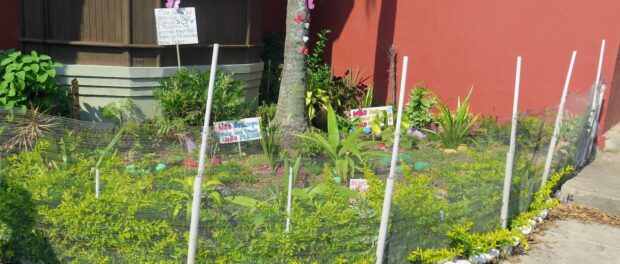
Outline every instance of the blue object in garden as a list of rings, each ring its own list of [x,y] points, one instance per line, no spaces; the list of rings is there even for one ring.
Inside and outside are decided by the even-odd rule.
[[[419,161],[414,164],[414,169],[417,171],[426,171],[430,169],[430,164],[425,162],[421,162]]]
[[[127,170],[131,173],[135,173],[135,165],[133,164],[129,164],[131,165],[126,166],[126,170]]]
[[[399,154],[399,161],[406,163],[413,163],[413,159],[412,158],[409,154],[404,153],[400,153],[402,154]]]
[[[370,134],[372,131],[371,127],[364,127],[363,130],[362,130],[364,134]]]
[[[336,184],[341,184],[341,178],[337,176],[333,178],[334,182],[338,183]]]
[[[156,166],[155,170],[159,172],[160,171],[167,169],[167,165],[163,163],[160,163]]]
[[[379,162],[379,166],[382,167],[389,167],[391,164],[391,158],[389,157],[380,157]]]

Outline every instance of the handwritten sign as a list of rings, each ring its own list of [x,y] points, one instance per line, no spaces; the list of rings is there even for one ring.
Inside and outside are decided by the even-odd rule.
[[[369,187],[369,186],[366,179],[350,179],[350,189],[356,191],[360,192],[364,192],[368,191]]]
[[[158,44],[163,45],[198,44],[198,39],[195,8],[191,7],[181,8],[177,10],[169,8],[159,8],[155,9],[156,27]]]
[[[218,134],[220,143],[232,143],[246,141],[257,140],[261,138],[259,123],[260,121],[258,117],[248,118],[239,120],[227,121],[218,122],[214,123],[214,128]]]
[[[368,127],[372,121],[374,117],[378,115],[382,115],[385,111],[387,114],[389,124],[393,123],[393,106],[383,106],[381,107],[376,107],[356,109],[351,110],[351,115],[350,115],[352,119],[358,119],[360,123],[359,126],[362,127]]]

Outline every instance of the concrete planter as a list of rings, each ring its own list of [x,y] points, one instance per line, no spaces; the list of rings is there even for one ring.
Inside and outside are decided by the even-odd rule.
[[[87,65],[66,65],[58,71],[58,81],[61,85],[69,87],[73,79],[77,79],[80,86],[80,93],[81,119],[89,121],[104,121],[100,111],[106,104],[128,98],[134,100],[138,108],[139,118],[152,118],[159,110],[158,104],[154,98],[153,91],[159,84],[159,79],[170,77],[177,71],[177,67],[134,67]],[[235,79],[245,81],[246,85],[245,99],[249,101],[258,96],[264,63],[226,65],[222,65],[217,68],[223,71],[235,73]],[[199,65],[184,68],[204,71],[210,69],[210,65]]]

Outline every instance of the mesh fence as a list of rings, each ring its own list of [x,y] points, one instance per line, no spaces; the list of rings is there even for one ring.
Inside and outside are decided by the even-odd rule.
[[[186,257],[193,179],[196,173],[201,128],[174,129],[151,123],[129,125],[124,129],[115,124],[93,123],[50,116],[34,111],[0,109],[0,144],[4,148],[0,160],[0,259],[38,261],[49,263],[175,263],[184,262]],[[211,163],[205,177],[198,246],[198,263],[267,263],[361,261],[374,258],[383,192],[383,183],[389,169],[390,151],[380,144],[366,148],[364,161],[356,161],[357,168],[368,168],[354,173],[353,178],[367,178],[370,189],[363,194],[353,193],[345,187],[347,179],[333,177],[334,162],[316,146],[304,141],[292,151],[280,153],[279,157],[292,157],[290,163],[302,152],[300,169],[296,178],[290,233],[285,232],[287,183],[284,166],[272,166],[259,141],[219,145],[215,132],[211,137],[209,156]],[[446,150],[435,140],[412,141],[403,146],[391,218],[387,252],[388,263],[405,263],[407,255],[417,248],[441,248],[450,246],[445,233],[454,224],[473,222],[473,232],[485,232],[499,227],[505,164],[510,135],[510,117],[480,117],[473,136],[455,151]],[[510,216],[526,211],[541,183],[544,165],[558,107],[520,113],[510,205]],[[554,170],[571,163],[582,167],[590,157],[589,146],[593,92],[586,94],[570,94],[553,162]],[[100,198],[95,197],[95,165],[106,154],[100,168]],[[122,137],[107,153],[106,148],[122,129]],[[369,135],[362,140],[374,140]]]

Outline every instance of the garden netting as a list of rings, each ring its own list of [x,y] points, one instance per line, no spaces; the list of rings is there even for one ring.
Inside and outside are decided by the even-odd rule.
[[[174,263],[185,262],[187,247],[192,192],[202,128],[193,127],[177,128],[150,122],[131,124],[94,123],[46,115],[35,110],[0,109],[0,144],[3,148],[0,161],[0,261],[42,261],[46,263]],[[379,143],[369,146],[363,161],[356,161],[357,171],[352,178],[365,178],[370,188],[364,193],[349,191],[346,177],[336,177],[331,159],[322,154],[319,147],[304,141],[292,150],[275,154],[292,167],[300,153],[300,164],[294,184],[290,232],[286,232],[287,175],[284,162],[272,167],[259,141],[219,144],[215,132],[210,137],[208,159],[212,165],[206,170],[197,257],[197,263],[266,263],[362,261],[374,259],[385,180],[389,170],[390,148]],[[398,180],[393,199],[386,253],[387,263],[406,263],[407,254],[419,249],[450,247],[446,232],[452,225],[471,222],[473,232],[485,232],[501,227],[500,215],[506,157],[510,138],[510,117],[479,116],[473,136],[456,150],[446,150],[436,141],[427,139],[405,144],[399,156]],[[510,199],[510,217],[526,211],[540,185],[557,109],[552,107],[520,113]],[[552,168],[558,169],[570,164],[582,168],[592,157],[591,136],[593,90],[588,94],[569,94]],[[103,155],[99,168],[100,196],[96,197],[96,166]],[[120,131],[120,141],[106,149]],[[363,136],[361,140],[374,140],[369,136]]]

